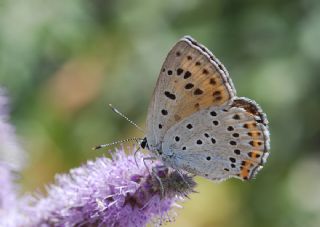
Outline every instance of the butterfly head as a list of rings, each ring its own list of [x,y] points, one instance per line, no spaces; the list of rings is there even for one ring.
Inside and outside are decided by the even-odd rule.
[[[154,153],[155,155],[160,156],[163,161],[166,161],[167,157],[168,158],[170,159],[172,156],[172,154],[168,155],[166,154],[165,156],[164,154],[161,147],[158,148],[154,147],[150,147],[147,140],[147,137],[145,137],[141,142],[140,144],[141,148],[146,149]]]

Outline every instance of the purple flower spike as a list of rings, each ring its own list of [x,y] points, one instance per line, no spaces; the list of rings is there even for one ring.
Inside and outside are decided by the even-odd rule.
[[[155,225],[170,220],[169,213],[172,208],[177,205],[176,202],[181,201],[192,192],[195,184],[191,176],[185,173],[181,173],[163,166],[158,161],[153,163],[149,162],[145,167],[143,160],[144,156],[141,152],[136,156],[137,166],[133,155],[126,155],[123,149],[116,150],[111,159],[104,157],[99,158],[94,161],[89,161],[81,167],[73,169],[67,174],[57,175],[54,184],[47,187],[47,196],[37,194],[33,196],[27,195],[21,198],[17,198],[18,185],[14,182],[16,174],[22,168],[25,155],[17,142],[14,129],[8,122],[8,116],[7,100],[0,88],[0,210],[0,226],[16,227],[53,226],[114,226],[119,227],[144,226],[153,220]]]
[[[155,224],[159,224],[163,221],[169,221],[168,211],[179,201],[183,200],[195,188],[195,183],[189,175],[175,171],[159,165],[159,163],[148,163],[148,170],[143,163],[143,154],[138,154],[136,158],[138,163],[138,167],[135,163],[133,155],[126,156],[124,149],[118,149],[112,156],[112,160],[105,157],[98,158],[94,161],[90,161],[84,166],[71,170],[69,174],[56,176],[56,181],[54,185],[49,186],[47,197],[38,198],[30,209],[34,221],[31,225],[38,226],[124,226],[128,227],[135,226],[144,226],[151,221],[155,221]]]

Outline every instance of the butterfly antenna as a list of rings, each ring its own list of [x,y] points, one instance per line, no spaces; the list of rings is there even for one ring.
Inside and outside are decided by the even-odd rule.
[[[112,104],[109,104],[109,107],[116,113],[125,119],[131,124],[133,125],[138,129],[144,133],[145,133],[143,129],[136,124],[136,123],[131,120],[121,112],[119,110],[112,106]]]
[[[140,141],[144,139],[140,138],[132,137],[134,138],[130,138],[122,140],[117,141],[110,143],[99,145],[96,146],[92,148],[92,150],[96,150],[106,147],[114,145],[121,143],[129,142],[130,141],[134,141],[138,143]]]

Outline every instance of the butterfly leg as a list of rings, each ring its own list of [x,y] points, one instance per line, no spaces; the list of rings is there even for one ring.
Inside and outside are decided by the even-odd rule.
[[[159,183],[160,185],[161,193],[161,197],[159,198],[164,198],[164,189],[161,179],[157,174],[155,170],[153,169],[152,173],[155,177]]]
[[[148,160],[157,160],[157,158],[155,157],[149,156],[151,157],[145,157],[143,158],[143,162],[149,174],[155,177],[159,183],[161,190],[161,198],[165,197],[164,196],[164,189],[161,179],[157,174],[157,173],[153,167],[152,171],[151,173],[145,161]]]
[[[156,160],[156,158],[151,156],[149,157],[143,157],[143,162],[145,167],[150,175],[151,175],[151,173],[148,166],[147,167],[146,161],[149,160],[153,160],[151,161]]]
[[[137,166],[138,168],[139,166],[137,161],[137,157],[136,156],[139,151],[141,148],[141,146],[139,146],[134,153],[134,159]]]

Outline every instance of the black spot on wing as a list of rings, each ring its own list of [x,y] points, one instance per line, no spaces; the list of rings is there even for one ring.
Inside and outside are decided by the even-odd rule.
[[[164,93],[166,97],[172,100],[175,100],[176,98],[176,96],[172,93],[168,92],[170,91],[165,91]]]

